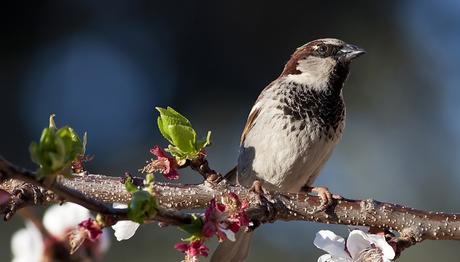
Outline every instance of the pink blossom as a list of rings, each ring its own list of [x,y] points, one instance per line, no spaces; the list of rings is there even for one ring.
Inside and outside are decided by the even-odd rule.
[[[101,237],[102,233],[101,227],[97,223],[94,219],[89,218],[85,220],[78,224],[78,227],[71,231],[67,234],[70,248],[70,254],[75,253],[80,247],[80,246],[84,244],[86,240],[90,240],[91,242],[95,242]]]
[[[78,224],[79,229],[87,233],[87,239],[94,241],[98,240],[101,235],[102,235],[102,231],[100,227],[95,220],[94,220],[90,218],[86,220],[85,220]]]
[[[223,198],[223,202],[224,204],[227,208],[229,212],[229,217],[230,215],[229,221],[236,223],[239,227],[248,226],[250,222],[250,221],[245,212],[246,208],[247,210],[248,205],[246,201],[241,202],[239,198],[234,192],[230,192],[227,196]]]
[[[0,190],[0,205],[4,205],[5,204],[9,201],[10,197],[10,194],[7,192],[3,190]]]
[[[175,159],[171,157],[166,156],[166,155],[161,149],[159,146],[155,146],[154,148],[150,150],[150,154],[151,153],[157,157],[158,158],[151,163],[152,167],[151,168],[163,174],[165,178],[169,179],[170,180],[175,180],[179,179],[179,175],[176,170],[178,165]]]
[[[221,224],[228,218],[225,212],[226,208],[223,204],[216,203],[215,199],[212,199],[205,213],[205,222],[202,231],[203,236],[209,238],[213,236],[213,235],[217,235],[220,242],[226,239],[225,234],[221,231],[225,230]]]
[[[198,257],[201,256],[207,257],[208,255],[208,248],[204,245],[204,241],[202,240],[196,240],[189,243],[179,243],[175,245],[175,249],[184,253],[185,255],[185,261],[187,262],[198,261]]]
[[[222,203],[217,203],[215,199],[210,200],[210,204],[205,213],[205,221],[202,232],[202,236],[209,238],[216,235],[220,243],[226,239],[228,239],[235,242],[235,234],[239,231],[241,227],[249,225],[249,220],[244,210],[247,208],[247,204],[240,201],[237,195],[233,193],[229,193],[228,195],[222,198]]]

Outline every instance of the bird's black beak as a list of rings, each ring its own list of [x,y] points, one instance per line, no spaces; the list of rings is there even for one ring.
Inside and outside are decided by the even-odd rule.
[[[350,44],[346,44],[337,52],[338,60],[341,61],[343,63],[347,63],[351,61],[361,55],[366,53],[365,50],[357,46]]]

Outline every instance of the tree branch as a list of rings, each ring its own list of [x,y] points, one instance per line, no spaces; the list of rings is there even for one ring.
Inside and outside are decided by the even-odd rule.
[[[246,212],[250,219],[258,223],[266,223],[278,220],[289,221],[311,221],[330,224],[357,225],[375,228],[395,230],[401,234],[396,243],[402,249],[421,241],[428,239],[460,240],[460,214],[451,214],[418,210],[400,205],[376,201],[371,199],[363,200],[355,200],[347,199],[335,200],[332,206],[321,212],[314,212],[322,203],[318,197],[300,193],[269,192],[263,195],[264,201],[260,201],[260,197],[246,188],[236,185],[230,185],[225,179],[216,184],[206,181],[202,184],[194,185],[186,185],[163,183],[155,183],[154,188],[156,195],[161,207],[159,213],[151,220],[177,225],[190,223],[191,215],[180,211],[206,208],[212,198],[220,196],[228,192],[234,192],[242,199],[248,201],[249,207]],[[131,196],[125,189],[119,178],[93,174],[75,175],[69,179],[58,179],[55,183],[48,185],[35,180],[33,172],[15,166],[0,157],[0,188],[16,197],[23,186],[28,186],[23,194],[28,195],[19,207],[30,205],[46,205],[64,200],[77,203],[95,212],[110,216],[118,220],[127,218],[125,209],[115,209],[111,207],[112,202],[129,203]],[[38,189],[43,195],[36,201],[32,201],[31,192]],[[0,212],[6,215],[5,208],[0,207]]]

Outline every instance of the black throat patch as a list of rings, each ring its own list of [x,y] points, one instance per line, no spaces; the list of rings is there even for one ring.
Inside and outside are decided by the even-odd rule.
[[[332,130],[341,132],[341,130],[337,130],[344,119],[345,115],[345,107],[341,92],[344,83],[349,71],[345,68],[336,68],[341,71],[336,73],[331,77],[328,89],[322,90],[313,89],[296,82],[285,82],[281,87],[278,94],[273,98],[280,102],[276,109],[282,110],[282,115],[290,120],[290,124],[291,131],[300,130],[306,128],[307,123],[320,131],[325,132]],[[287,124],[284,128],[288,128]]]

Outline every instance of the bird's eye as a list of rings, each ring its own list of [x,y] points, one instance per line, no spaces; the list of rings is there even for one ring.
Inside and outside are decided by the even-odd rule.
[[[320,54],[324,54],[326,53],[328,49],[326,45],[319,45],[317,49],[317,52]]]

